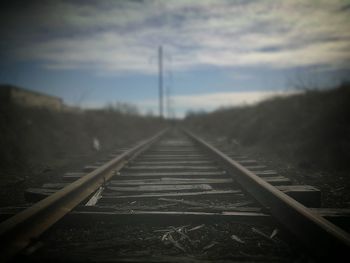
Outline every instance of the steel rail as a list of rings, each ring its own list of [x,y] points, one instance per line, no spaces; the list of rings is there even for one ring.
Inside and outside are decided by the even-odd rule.
[[[1,262],[8,261],[27,247],[49,228],[71,211],[75,207],[87,198],[101,186],[115,175],[117,171],[121,169],[129,160],[147,149],[150,145],[161,137],[167,131],[163,130],[152,137],[141,142],[134,147],[111,160],[95,170],[89,173],[53,194],[5,221],[0,224],[0,237],[1,241],[0,256]]]
[[[187,130],[183,131],[195,142],[217,158],[232,174],[234,178],[243,188],[246,192],[252,196],[255,200],[268,209],[271,214],[280,224],[300,241],[300,243],[317,257],[321,259],[333,260],[337,259],[341,262],[349,262],[350,254],[350,234],[330,222],[321,216],[306,207],[265,181],[222,152]]]

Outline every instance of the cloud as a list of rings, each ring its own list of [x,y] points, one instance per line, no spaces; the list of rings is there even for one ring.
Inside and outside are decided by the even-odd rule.
[[[4,15],[1,33],[8,39],[2,45],[19,59],[39,61],[43,66],[53,69],[90,69],[99,73],[136,73],[151,74],[156,72],[156,48],[162,43],[167,54],[171,54],[173,70],[184,70],[197,68],[202,66],[225,67],[245,67],[260,66],[274,68],[290,68],[304,66],[322,65],[330,67],[340,68],[349,64],[350,56],[350,37],[348,12],[344,10],[343,1],[297,1],[293,0],[279,1],[275,0],[257,1],[184,1],[63,1],[49,1],[18,10],[15,16]]]
[[[236,106],[249,105],[254,104],[272,97],[279,96],[289,96],[297,93],[297,91],[252,91],[250,92],[238,91],[236,92],[222,92],[210,93],[195,95],[197,94],[189,95],[183,95],[173,96],[171,99],[171,104],[176,110],[176,116],[181,118],[185,116],[186,112],[191,111],[212,111],[221,107],[229,107]],[[140,107],[143,112],[145,112],[150,109],[157,111],[158,100],[141,100],[143,101],[133,102]]]

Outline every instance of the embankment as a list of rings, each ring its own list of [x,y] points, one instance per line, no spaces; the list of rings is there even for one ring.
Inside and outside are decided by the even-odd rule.
[[[271,153],[297,165],[298,167],[307,169],[316,167],[332,171],[350,171],[350,84],[344,84],[338,87],[327,90],[307,90],[300,94],[287,97],[277,97],[262,102],[257,105],[225,109],[206,114],[192,114],[185,119],[186,125],[200,132],[205,132],[220,137],[224,137],[246,148],[253,148],[263,153]]]

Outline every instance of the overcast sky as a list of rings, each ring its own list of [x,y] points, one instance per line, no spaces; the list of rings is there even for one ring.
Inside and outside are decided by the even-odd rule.
[[[245,0],[178,0],[120,1],[116,0],[46,1],[12,1],[1,4],[0,45],[0,82],[14,84],[30,89],[62,97],[67,103],[95,107],[118,101],[135,103],[143,111],[157,112],[157,48],[162,44],[164,51],[164,86],[170,90],[173,105],[178,117],[189,109],[202,109],[211,110],[220,106],[226,106],[257,101],[276,92],[292,92],[292,87],[299,84],[316,85],[322,87],[350,78],[350,1],[346,0],[267,0],[263,1]]]

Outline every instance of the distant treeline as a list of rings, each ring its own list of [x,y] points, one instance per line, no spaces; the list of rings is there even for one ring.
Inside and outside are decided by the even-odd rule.
[[[92,153],[94,150],[91,144],[96,137],[101,145],[103,150],[107,150],[119,145],[124,145],[146,137],[152,135],[164,125],[158,118],[149,116],[147,117],[138,115],[133,107],[124,105],[118,108],[112,108],[97,110],[88,110],[77,112],[60,112],[39,108],[21,107],[11,103],[0,104],[0,173],[13,170],[27,169],[34,163],[44,163],[49,160],[66,156]]]
[[[295,162],[303,167],[321,166],[328,169],[346,170],[350,169],[350,84],[346,83],[332,89],[322,90],[307,90],[303,93],[287,97],[278,97],[266,100],[257,105],[223,109],[207,114],[190,114],[185,120],[186,125],[198,131],[219,136],[224,136],[230,140],[234,140],[244,147],[255,147],[261,151],[272,152]]]

